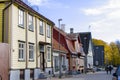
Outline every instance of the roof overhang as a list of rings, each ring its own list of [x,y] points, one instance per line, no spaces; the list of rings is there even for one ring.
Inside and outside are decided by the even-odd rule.
[[[40,41],[39,40],[39,44],[50,45],[51,45],[51,43]]]

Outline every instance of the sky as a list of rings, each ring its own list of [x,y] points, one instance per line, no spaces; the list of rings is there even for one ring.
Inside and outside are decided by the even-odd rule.
[[[61,24],[65,24],[65,30],[68,34],[70,32],[70,28],[74,28],[74,32],[91,32],[92,34],[92,38],[99,39],[100,39],[108,43],[113,42],[117,41],[115,40],[120,40],[120,5],[120,0],[24,0],[24,2],[25,2],[32,7],[41,14],[49,19],[54,22],[57,27],[58,27],[58,19],[62,18]]]

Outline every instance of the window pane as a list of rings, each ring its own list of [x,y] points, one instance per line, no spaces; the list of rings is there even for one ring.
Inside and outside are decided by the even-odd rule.
[[[44,52],[44,45],[40,44],[40,52]]]
[[[20,9],[19,10],[19,19],[18,23],[19,21],[19,26],[23,27],[24,23],[24,11]]]
[[[28,23],[29,27],[29,30],[33,31],[34,30],[33,25],[33,16],[29,15],[29,25]]]
[[[25,55],[24,51],[25,51],[24,47],[24,43],[20,42],[19,42],[18,46],[19,44],[18,48],[19,46],[19,51],[18,49],[19,53],[18,51],[19,57],[18,55],[19,60],[24,60],[24,53]]]
[[[43,35],[44,34],[43,30],[44,28],[44,22],[40,20],[40,29],[39,27],[40,31],[39,29],[40,33],[41,34]]]
[[[47,50],[48,57],[48,61],[50,61],[51,56],[50,47],[48,47]]]
[[[29,60],[34,60],[34,45],[33,44],[29,44]]]
[[[50,25],[47,24],[47,37],[50,37],[51,33],[50,29]]]

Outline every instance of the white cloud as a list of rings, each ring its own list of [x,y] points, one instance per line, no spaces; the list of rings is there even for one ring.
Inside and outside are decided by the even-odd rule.
[[[102,13],[103,12],[99,9],[100,10],[94,9],[85,9],[84,11],[86,15],[98,15]]]
[[[35,5],[39,7],[42,6],[53,9],[60,8],[65,8],[66,9],[71,8],[69,6],[54,0],[28,0],[28,2],[29,2],[31,6]]]
[[[95,19],[95,21],[91,21],[90,23],[92,27],[91,31],[93,32],[94,36],[95,37],[100,38],[109,42],[112,41],[116,41],[114,40],[119,39],[120,41],[120,31],[119,33],[120,27],[119,25],[120,21],[120,0],[109,0],[109,2],[105,5],[103,5],[97,8],[93,8],[85,9],[83,10],[86,16],[87,15],[89,17],[91,17]]]
[[[119,10],[120,12],[120,0],[109,0],[109,2],[105,5],[101,6],[97,8],[93,8],[83,9],[83,12],[87,15],[99,15],[111,12]]]
[[[48,0],[28,0],[28,1],[31,5],[35,5],[40,6],[48,3]]]

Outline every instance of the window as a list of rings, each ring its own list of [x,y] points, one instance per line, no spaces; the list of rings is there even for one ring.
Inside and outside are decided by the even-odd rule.
[[[34,60],[34,44],[29,44],[29,60]]]
[[[50,49],[52,48],[48,47],[47,48],[47,53],[48,57],[47,55],[47,60],[50,61],[51,55],[51,50]]]
[[[40,24],[39,29],[40,34],[43,35],[44,33],[43,29],[44,31],[44,22],[40,20]]]
[[[50,32],[51,28],[50,30],[50,25],[47,24],[47,37],[51,38],[50,37],[51,31]]]
[[[65,56],[62,56],[62,67],[64,72],[66,70],[66,66],[65,61],[66,63],[65,58],[66,60]]]
[[[18,58],[20,59],[18,60],[24,60],[25,58],[25,43],[23,42],[18,42],[19,47],[18,45],[19,49],[18,47],[19,50],[18,52],[19,52]]]
[[[42,44],[40,44],[40,52],[44,52],[44,45]]]
[[[59,57],[58,56],[54,56],[54,60],[55,64],[54,62],[55,69],[55,72],[59,71]]]
[[[63,61],[62,65],[65,65],[65,56],[62,56],[62,63]]]
[[[29,21],[28,26],[30,31],[34,31],[33,22],[33,16],[29,14]]]
[[[19,15],[18,19],[19,18],[18,24],[20,27],[24,27],[24,11],[20,9],[19,10],[18,17]]]

